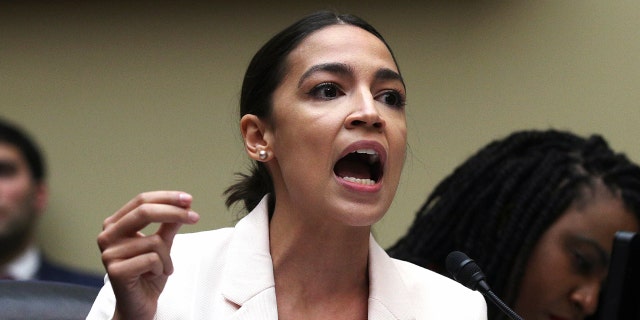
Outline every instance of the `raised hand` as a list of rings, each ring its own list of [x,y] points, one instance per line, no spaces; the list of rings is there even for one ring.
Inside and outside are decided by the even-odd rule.
[[[98,244],[102,253],[102,260],[108,274],[117,301],[114,319],[152,319],[156,312],[158,298],[164,287],[168,277],[173,271],[173,265],[170,256],[170,251],[174,237],[183,224],[195,224],[199,219],[199,215],[190,209],[193,198],[188,194],[178,191],[154,191],[138,195],[104,221],[103,230],[98,237]],[[146,236],[140,231],[152,223],[160,223],[155,233]]]

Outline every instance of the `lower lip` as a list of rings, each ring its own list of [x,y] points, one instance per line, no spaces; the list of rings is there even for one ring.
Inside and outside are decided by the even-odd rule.
[[[345,180],[337,176],[335,176],[335,177],[340,185],[344,186],[349,189],[359,192],[370,193],[375,193],[380,191],[382,187],[382,185],[379,181],[372,185],[368,185],[360,184]]]
[[[559,317],[554,315],[550,315],[549,318],[551,320],[568,320],[567,318]]]

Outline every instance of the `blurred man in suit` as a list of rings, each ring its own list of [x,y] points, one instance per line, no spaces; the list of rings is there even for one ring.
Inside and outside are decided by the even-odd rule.
[[[46,208],[48,197],[48,191],[46,181],[46,170],[43,156],[34,142],[25,132],[15,125],[0,118],[0,279],[58,281],[99,287],[103,285],[103,277],[61,266],[48,260],[38,247],[35,240],[35,233],[37,222]]]

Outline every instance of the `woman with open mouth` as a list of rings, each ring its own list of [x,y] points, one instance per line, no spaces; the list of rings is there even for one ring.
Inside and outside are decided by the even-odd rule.
[[[140,194],[107,219],[98,240],[108,278],[90,313],[88,318],[143,319],[402,319],[486,319],[486,305],[482,296],[447,278],[409,263],[390,258],[371,236],[371,226],[382,218],[394,198],[404,162],[407,141],[405,111],[406,89],[394,56],[381,35],[371,26],[357,17],[322,11],[305,17],[276,35],[257,52],[246,71],[240,102],[240,128],[247,154],[254,161],[250,174],[241,174],[239,182],[227,190],[227,206],[240,203],[250,213],[232,228],[175,236],[182,224],[195,224],[200,216],[189,208],[193,197],[182,191],[157,191]],[[159,231],[149,236],[139,232],[149,224],[159,224]]]

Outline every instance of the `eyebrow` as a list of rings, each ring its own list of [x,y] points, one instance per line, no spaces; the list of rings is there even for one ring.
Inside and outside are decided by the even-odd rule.
[[[314,73],[322,71],[336,74],[341,75],[349,75],[353,74],[353,69],[349,66],[345,64],[341,63],[326,63],[322,64],[315,65],[310,68],[303,74],[298,82],[298,88],[302,86],[302,83]],[[386,68],[382,68],[377,70],[375,74],[375,80],[397,80],[401,82],[404,88],[405,85],[403,80],[399,73],[393,70]]]
[[[9,174],[13,174],[18,171],[18,163],[15,161],[3,159],[0,159],[0,174],[4,175]]]
[[[397,72],[393,70],[387,68],[383,68],[381,69],[380,69],[376,72],[375,77],[378,80],[397,80],[401,82],[404,88],[405,84],[401,75]]]
[[[576,236],[572,239],[577,243],[581,243],[587,245],[596,251],[597,254],[601,264],[606,267],[609,263],[609,256],[604,248],[596,241],[590,238],[585,237],[581,236]]]
[[[315,65],[310,68],[303,74],[298,82],[298,88],[301,87],[303,82],[313,74],[321,71],[343,75],[347,75],[352,74],[352,69],[348,65],[341,63],[326,63],[322,64]]]

